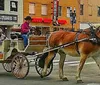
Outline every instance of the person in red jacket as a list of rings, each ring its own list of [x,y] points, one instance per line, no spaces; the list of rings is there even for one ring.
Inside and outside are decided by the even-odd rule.
[[[30,16],[28,16],[25,18],[25,22],[21,25],[21,34],[24,41],[24,46],[26,47],[28,44],[28,35],[30,30],[30,26],[29,25],[32,19]]]

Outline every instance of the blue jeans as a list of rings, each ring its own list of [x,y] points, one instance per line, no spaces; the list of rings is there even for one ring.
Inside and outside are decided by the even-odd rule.
[[[28,44],[28,35],[26,34],[22,34],[22,36],[24,43],[25,48]]]

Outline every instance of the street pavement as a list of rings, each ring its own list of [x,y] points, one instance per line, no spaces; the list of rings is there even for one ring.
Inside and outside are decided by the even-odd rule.
[[[40,77],[37,73],[34,67],[32,66],[34,65],[31,65],[29,74],[27,76],[25,79],[18,79],[13,76],[12,73],[7,73],[3,68],[1,63],[0,66],[0,85],[96,85],[100,85],[100,71],[98,67],[97,67],[95,63],[91,58],[87,60],[82,72],[81,76],[84,83],[78,84],[76,82],[75,76],[76,74],[77,67],[79,62],[79,58],[75,58],[67,56],[67,57],[64,68],[64,72],[67,77],[68,77],[69,81],[63,81],[59,79],[58,70],[58,63],[59,57],[55,59],[54,66],[52,73],[47,77],[43,78],[40,78]]]

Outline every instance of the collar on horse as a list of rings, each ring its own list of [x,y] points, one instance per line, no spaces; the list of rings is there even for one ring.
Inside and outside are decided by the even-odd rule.
[[[88,41],[95,45],[100,45],[100,38],[96,35],[96,31],[94,30],[92,26],[89,28],[90,32],[90,36],[89,34],[90,38],[90,41]],[[77,53],[80,54],[78,46],[78,37],[80,33],[84,32],[86,35],[87,33],[81,30],[81,31],[76,32],[75,42],[76,48]]]
[[[96,35],[96,31],[92,28],[94,27],[92,26],[88,29],[90,29],[90,38],[92,43],[98,45],[100,45],[100,38]]]

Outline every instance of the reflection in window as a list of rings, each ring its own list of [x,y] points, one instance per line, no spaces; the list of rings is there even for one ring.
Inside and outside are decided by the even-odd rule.
[[[0,0],[0,10],[4,10],[4,0]]]
[[[18,2],[16,1],[10,1],[10,11],[16,11],[17,13],[18,9]]]

